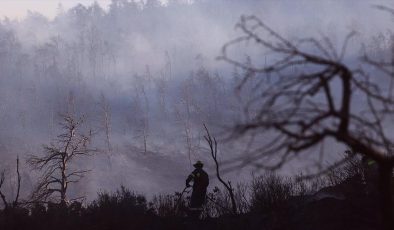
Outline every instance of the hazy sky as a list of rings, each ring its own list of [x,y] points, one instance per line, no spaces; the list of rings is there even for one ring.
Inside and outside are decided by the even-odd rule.
[[[74,6],[79,3],[85,5],[89,5],[96,1],[94,0],[0,0],[0,17],[2,18],[7,17],[12,19],[17,18],[19,19],[25,16],[29,10],[34,12],[38,12],[46,16],[51,18],[55,16],[57,9],[60,3],[64,8],[64,9],[68,9]],[[111,0],[96,0],[102,7],[106,8],[110,4]]]
[[[66,10],[78,4],[82,4],[86,6],[90,5],[95,2],[99,2],[100,6],[106,9],[112,1],[110,0],[0,0],[0,18],[7,17],[11,19],[20,19],[26,16],[27,12],[30,11],[34,12],[38,12],[50,18],[52,18],[56,15],[58,7],[59,7],[60,3],[65,10]],[[167,0],[159,0],[163,3],[167,3]]]
[[[82,4],[86,6],[90,5],[95,2],[99,3],[101,7],[107,9],[112,0],[0,0],[0,19],[7,17],[11,19],[20,19],[26,16],[29,11],[38,12],[52,19],[56,15],[58,8],[59,4],[61,4],[65,10],[66,10],[78,4]],[[327,3],[333,3],[342,5],[341,2],[346,5],[346,3],[339,1],[332,0],[325,1],[321,0],[317,1],[312,0],[310,1],[291,1],[283,0],[279,1],[278,5],[283,5],[283,3],[294,3],[299,6],[304,4],[305,2],[312,3],[324,2]],[[375,5],[392,5],[390,0],[363,0],[356,3],[364,5],[366,4]],[[349,5],[353,5],[354,1],[348,1]],[[165,3],[169,0],[161,0],[161,2]]]

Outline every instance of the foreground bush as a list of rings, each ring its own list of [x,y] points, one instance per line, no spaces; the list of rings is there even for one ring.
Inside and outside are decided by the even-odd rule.
[[[290,178],[280,176],[272,173],[268,173],[257,177],[253,177],[251,188],[251,211],[253,212],[268,213],[276,210],[286,205],[291,197],[295,194],[295,186],[293,180]]]

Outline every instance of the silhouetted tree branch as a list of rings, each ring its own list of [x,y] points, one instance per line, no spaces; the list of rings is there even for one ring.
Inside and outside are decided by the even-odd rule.
[[[388,118],[394,114],[394,100],[391,93],[387,93],[386,83],[392,80],[394,75],[388,74],[384,67],[384,63],[372,61],[366,55],[362,64],[367,65],[373,65],[387,73],[379,75],[379,80],[373,80],[370,73],[359,66],[354,69],[344,62],[345,51],[349,41],[356,33],[351,33],[346,37],[339,53],[328,38],[324,36],[321,41],[313,38],[301,39],[293,42],[283,37],[255,16],[247,16],[241,18],[237,26],[242,32],[241,36],[224,45],[220,59],[249,72],[240,83],[237,89],[242,90],[246,84],[254,84],[254,92],[259,94],[247,103],[245,111],[249,112],[248,119],[235,126],[236,134],[241,136],[254,131],[267,134],[266,144],[256,150],[255,154],[238,159],[237,168],[252,163],[259,167],[274,170],[279,168],[296,154],[321,144],[328,138],[332,138],[350,147],[351,151],[367,156],[377,162],[380,166],[381,202],[384,219],[384,226],[388,229],[392,229],[393,225],[392,216],[392,202],[390,188],[390,178],[394,164],[393,139],[389,137]],[[272,58],[262,67],[252,65],[251,61],[243,62],[232,57],[229,50],[235,45],[243,42],[251,42],[263,51],[272,54]],[[269,157],[279,159],[273,164],[268,164],[260,159]],[[270,76],[272,80],[268,81],[266,76]]]
[[[88,148],[90,137],[79,133],[83,120],[82,118],[76,119],[73,115],[67,114],[62,116],[63,121],[60,123],[64,132],[57,137],[56,144],[54,142],[49,146],[44,146],[45,156],[39,156],[33,155],[28,159],[28,163],[35,169],[44,172],[32,195],[33,200],[38,201],[44,201],[51,197],[55,193],[59,194],[58,200],[62,204],[67,204],[67,191],[69,184],[76,183],[90,170],[72,170],[70,165],[74,159],[83,156],[88,156],[93,150]]]
[[[204,137],[208,144],[209,145],[212,158],[214,160],[216,167],[216,175],[218,179],[224,186],[227,190],[229,194],[231,201],[232,206],[232,210],[233,214],[237,214],[237,208],[235,200],[234,195],[233,189],[230,181],[227,182],[227,183],[222,179],[220,175],[219,164],[217,157],[217,142],[215,137],[211,137],[211,136],[208,129],[204,123],[204,127],[206,131],[206,136],[204,136]]]

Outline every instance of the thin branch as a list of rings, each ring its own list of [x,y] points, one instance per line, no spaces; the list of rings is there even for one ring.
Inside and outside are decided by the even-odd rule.
[[[204,123],[203,125],[204,127],[206,132],[206,136],[204,136],[204,137],[207,142],[209,146],[211,151],[211,155],[215,163],[216,167],[216,175],[219,181],[222,183],[229,193],[232,205],[232,210],[233,214],[237,214],[237,208],[234,196],[233,189],[229,180],[227,183],[221,178],[219,168],[219,164],[217,158],[217,142],[214,136],[212,140],[212,138],[210,134],[208,129]]]

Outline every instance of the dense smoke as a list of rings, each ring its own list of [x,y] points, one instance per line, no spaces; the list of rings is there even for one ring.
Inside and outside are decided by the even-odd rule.
[[[226,130],[242,118],[242,103],[248,92],[239,95],[233,91],[244,73],[228,64],[217,60],[222,46],[238,34],[234,27],[242,14],[257,15],[278,32],[292,39],[303,37],[326,35],[332,39],[334,46],[339,46],[349,31],[356,30],[358,35],[349,47],[348,60],[358,55],[361,42],[367,44],[367,48],[373,50],[385,49],[391,23],[390,15],[374,9],[372,4],[383,4],[391,6],[386,2],[361,3],[357,1],[241,1],[231,0],[197,1],[191,4],[173,0],[164,5],[154,0],[144,3],[122,0],[113,0],[108,10],[103,10],[98,3],[88,6],[78,5],[68,10],[59,8],[57,17],[51,20],[38,13],[30,13],[25,19],[18,21],[4,19],[0,25],[0,147],[1,168],[6,168],[9,175],[13,173],[16,154],[24,160],[30,154],[41,154],[43,144],[50,144],[61,131],[59,125],[60,114],[71,113],[85,118],[85,128],[92,133],[92,147],[99,149],[95,156],[85,158],[80,162],[75,162],[75,166],[93,170],[73,193],[91,197],[101,190],[113,190],[121,184],[149,194],[160,192],[171,192],[182,188],[184,179],[191,167],[191,162],[200,159],[206,162],[208,171],[213,168],[202,137],[204,133],[203,124],[207,124],[219,138],[226,136]],[[229,159],[245,150],[242,143],[223,141],[220,145],[221,159]],[[27,166],[23,165],[23,193],[27,195],[38,178]],[[233,52],[241,59],[246,59],[246,53],[259,57],[266,55],[246,44]],[[329,146],[328,151],[337,151],[342,146]],[[379,44],[380,47],[373,47],[368,44]],[[376,42],[377,38],[385,42]]]

